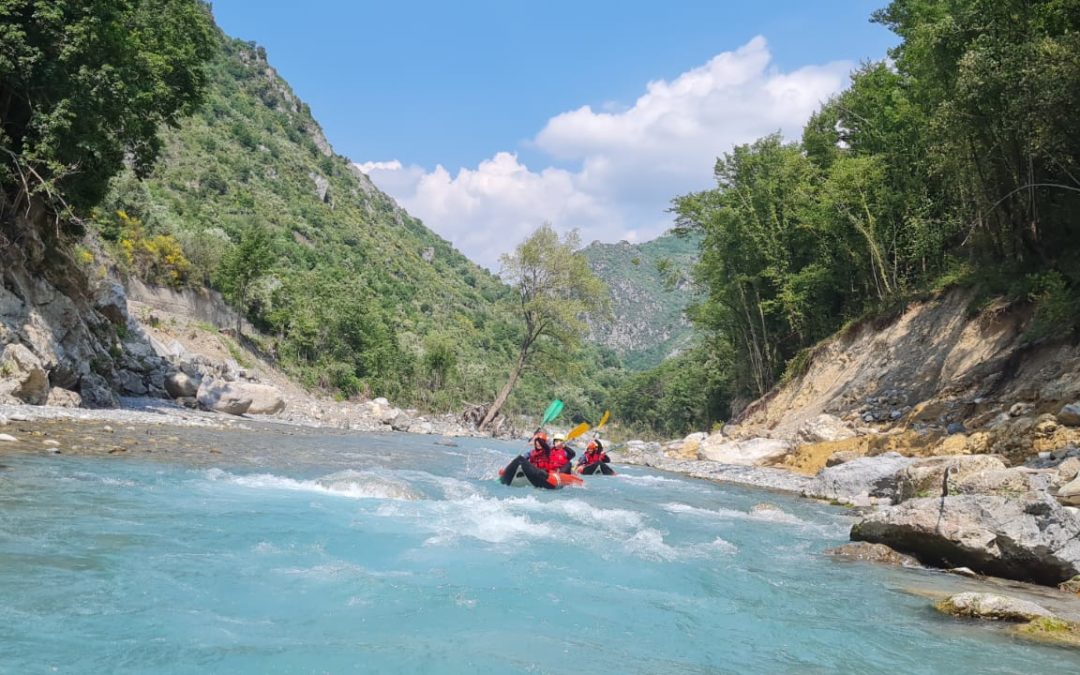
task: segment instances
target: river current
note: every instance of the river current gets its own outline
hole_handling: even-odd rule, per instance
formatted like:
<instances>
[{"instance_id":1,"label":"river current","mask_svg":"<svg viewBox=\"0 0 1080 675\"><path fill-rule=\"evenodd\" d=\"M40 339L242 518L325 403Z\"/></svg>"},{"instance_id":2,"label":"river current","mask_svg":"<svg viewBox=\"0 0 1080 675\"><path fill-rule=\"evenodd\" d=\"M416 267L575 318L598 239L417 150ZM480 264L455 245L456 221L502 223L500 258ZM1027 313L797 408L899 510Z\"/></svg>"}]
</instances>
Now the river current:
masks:
<instances>
[{"instance_id":1,"label":"river current","mask_svg":"<svg viewBox=\"0 0 1080 675\"><path fill-rule=\"evenodd\" d=\"M324 672L547 673L1080 673L1080 656L1067 650L1033 645L981 624L939 616L917 589L934 587L940 573L840 562L820 553L846 540L851 520L844 510L783 495L724 486L623 466L616 477L588 477L585 487L556 491L503 487L493 478L522 446L491 440L300 431L214 432L179 430L191 451L97 457L33 454L0 456L0 673L320 673Z\"/></svg>"}]
</instances>

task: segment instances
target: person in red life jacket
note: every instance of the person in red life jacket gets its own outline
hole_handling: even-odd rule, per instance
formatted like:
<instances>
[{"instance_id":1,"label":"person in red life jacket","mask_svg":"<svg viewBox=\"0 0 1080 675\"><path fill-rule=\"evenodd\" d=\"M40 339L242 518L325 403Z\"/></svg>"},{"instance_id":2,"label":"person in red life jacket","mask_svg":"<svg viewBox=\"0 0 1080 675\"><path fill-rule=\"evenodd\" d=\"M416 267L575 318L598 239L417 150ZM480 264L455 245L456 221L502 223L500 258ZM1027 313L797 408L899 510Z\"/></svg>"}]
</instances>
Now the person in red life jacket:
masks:
<instances>
[{"instance_id":1,"label":"person in red life jacket","mask_svg":"<svg viewBox=\"0 0 1080 675\"><path fill-rule=\"evenodd\" d=\"M541 430L535 434L532 440L533 447L528 456L528 461L535 466L548 471L552 470L552 448L548 443L547 434Z\"/></svg>"},{"instance_id":2,"label":"person in red life jacket","mask_svg":"<svg viewBox=\"0 0 1080 675\"><path fill-rule=\"evenodd\" d=\"M566 445L564 437L560 435L554 437L554 444L550 455L552 468L548 470L558 471L564 473L571 473L571 461L576 454L574 450Z\"/></svg>"},{"instance_id":3,"label":"person in red life jacket","mask_svg":"<svg viewBox=\"0 0 1080 675\"><path fill-rule=\"evenodd\" d=\"M609 463L610 459L604 451L602 444L599 439L593 439L588 445L585 452L578 462L578 466L582 467L597 463Z\"/></svg>"}]
</instances>

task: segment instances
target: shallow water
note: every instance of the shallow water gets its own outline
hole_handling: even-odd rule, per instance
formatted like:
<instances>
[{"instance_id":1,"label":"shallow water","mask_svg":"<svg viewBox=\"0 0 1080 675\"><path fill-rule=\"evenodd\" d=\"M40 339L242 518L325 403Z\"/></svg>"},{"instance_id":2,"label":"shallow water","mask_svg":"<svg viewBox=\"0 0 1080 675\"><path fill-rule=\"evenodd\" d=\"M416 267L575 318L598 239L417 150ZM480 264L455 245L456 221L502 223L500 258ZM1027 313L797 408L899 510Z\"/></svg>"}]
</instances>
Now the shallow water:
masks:
<instances>
[{"instance_id":1,"label":"shallow water","mask_svg":"<svg viewBox=\"0 0 1080 675\"><path fill-rule=\"evenodd\" d=\"M889 672L1080 673L1077 653L1018 641L1001 630L937 616L926 599L904 592L942 575L832 560L819 552L846 540L850 521L839 509L779 495L686 480L627 467L618 476L589 478L585 488L550 491L505 487L492 480L517 447L484 439L448 441L416 436L181 430L184 445L196 450L171 452L159 443L153 455L90 457L15 455L0 459L0 672L342 672L539 673ZM750 512L761 501L782 510Z\"/></svg>"}]
</instances>

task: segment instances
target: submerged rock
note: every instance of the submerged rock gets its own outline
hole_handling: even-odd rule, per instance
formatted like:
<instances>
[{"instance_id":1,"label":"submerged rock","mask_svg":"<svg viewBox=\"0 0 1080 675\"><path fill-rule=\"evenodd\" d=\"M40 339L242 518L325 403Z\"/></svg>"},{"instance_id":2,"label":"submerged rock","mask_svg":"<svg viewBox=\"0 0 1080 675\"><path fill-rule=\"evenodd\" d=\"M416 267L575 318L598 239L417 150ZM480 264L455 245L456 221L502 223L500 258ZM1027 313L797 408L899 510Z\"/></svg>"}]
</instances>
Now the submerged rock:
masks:
<instances>
[{"instance_id":1,"label":"submerged rock","mask_svg":"<svg viewBox=\"0 0 1080 675\"><path fill-rule=\"evenodd\" d=\"M875 562L886 564L914 567L920 566L918 562L914 557L900 553L883 544L863 542L853 542L825 550L823 554L848 559Z\"/></svg>"},{"instance_id":2,"label":"submerged rock","mask_svg":"<svg viewBox=\"0 0 1080 675\"><path fill-rule=\"evenodd\" d=\"M979 573L1051 585L1055 585L1080 573L1080 520L1046 495L1031 494L1022 499L1011 499L999 496L971 495L914 499L870 515L852 527L851 539L886 544L900 551L913 555L923 563L938 567L967 566Z\"/></svg>"}]
</instances>

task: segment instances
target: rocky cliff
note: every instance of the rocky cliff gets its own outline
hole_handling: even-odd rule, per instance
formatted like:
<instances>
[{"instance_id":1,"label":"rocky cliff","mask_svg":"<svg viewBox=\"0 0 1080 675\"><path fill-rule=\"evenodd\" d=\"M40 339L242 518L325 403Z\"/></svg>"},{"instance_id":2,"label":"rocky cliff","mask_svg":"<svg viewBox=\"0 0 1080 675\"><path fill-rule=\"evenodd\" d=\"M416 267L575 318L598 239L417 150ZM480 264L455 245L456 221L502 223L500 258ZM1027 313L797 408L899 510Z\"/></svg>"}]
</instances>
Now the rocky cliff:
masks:
<instances>
[{"instance_id":1,"label":"rocky cliff","mask_svg":"<svg viewBox=\"0 0 1080 675\"><path fill-rule=\"evenodd\" d=\"M631 369L649 369L683 348L690 342L692 328L684 312L694 297L691 279L692 269L697 260L700 238L696 236L679 237L673 234L666 235L642 244L631 244L625 241L614 244L594 242L584 249L592 271L606 283L611 292L613 315L612 321L590 323L590 339L615 351Z\"/></svg>"}]
</instances>

